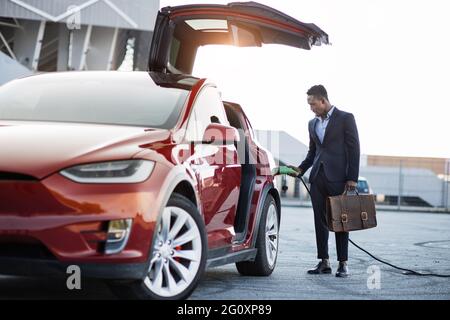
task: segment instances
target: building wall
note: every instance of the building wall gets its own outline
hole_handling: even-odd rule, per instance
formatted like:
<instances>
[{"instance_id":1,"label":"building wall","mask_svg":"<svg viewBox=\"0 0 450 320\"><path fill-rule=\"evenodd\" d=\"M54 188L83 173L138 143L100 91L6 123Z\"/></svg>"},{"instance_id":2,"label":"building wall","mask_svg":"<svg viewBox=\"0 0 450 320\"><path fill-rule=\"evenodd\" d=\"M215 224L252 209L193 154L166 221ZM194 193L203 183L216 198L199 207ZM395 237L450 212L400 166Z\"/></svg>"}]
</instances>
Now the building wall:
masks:
<instances>
[{"instance_id":1,"label":"building wall","mask_svg":"<svg viewBox=\"0 0 450 320\"><path fill-rule=\"evenodd\" d=\"M405 168L420 168L429 169L433 171L437 175L441 174L445 174L446 164L447 159L441 158L412 157L389 156L367 155L367 165L372 166L376 166L397 167L401 165Z\"/></svg>"},{"instance_id":2,"label":"building wall","mask_svg":"<svg viewBox=\"0 0 450 320\"><path fill-rule=\"evenodd\" d=\"M159 8L159 0L108 0L110 1L98 0L91 1L85 0L27 0L22 2L28 4L28 8L10 0L0 0L0 16L31 20L44 20L65 23L68 16L63 16L71 6L83 6L90 3L90 5L83 7L80 12L79 19L81 24L91 24L99 26L124 28L128 29L145 30L149 31L153 30L156 19L156 13ZM124 19L123 14L127 15L127 19ZM113 6L109 5L109 1Z\"/></svg>"},{"instance_id":3,"label":"building wall","mask_svg":"<svg viewBox=\"0 0 450 320\"><path fill-rule=\"evenodd\" d=\"M429 169L413 168L385 167L369 166L360 168L360 175L365 177L368 181L369 185L373 190L374 194L391 196L414 197L419 197L434 207L441 207L446 205L446 181L438 177L434 172Z\"/></svg>"},{"instance_id":4,"label":"building wall","mask_svg":"<svg viewBox=\"0 0 450 320\"><path fill-rule=\"evenodd\" d=\"M31 70L34 53L40 22L36 21L28 20L21 23L22 29L15 29L15 36L13 50L19 63Z\"/></svg>"},{"instance_id":5,"label":"building wall","mask_svg":"<svg viewBox=\"0 0 450 320\"><path fill-rule=\"evenodd\" d=\"M370 186L375 194L396 197L403 197L418 198L435 207L450 207L450 163L449 159L414 157L395 157L371 155L361 155L360 168L360 176L366 178ZM287 164L298 165L305 157L308 147L284 131L270 131L258 130L257 135L262 145L274 154L277 164L283 165ZM280 187L285 185L289 188L283 195L288 198L296 198L302 200L309 200L306 190L299 180L296 183L294 178L277 176L277 182ZM304 176L307 182L310 170Z\"/></svg>"},{"instance_id":6,"label":"building wall","mask_svg":"<svg viewBox=\"0 0 450 320\"><path fill-rule=\"evenodd\" d=\"M7 39L14 54L2 49L3 53L13 58L16 57L18 62L29 70L46 72L53 71L82 70L116 70L121 64L125 55L127 43L134 43L134 70L147 70L148 55L154 26L159 8L159 0L88 0L29 0L18 2L10 0L0 0L0 18L15 18L19 25L15 28L13 23L6 25L0 25L0 31ZM46 22L42 42L38 42L38 32L41 22ZM66 10L72 5L79 6L79 13L74 13ZM16 78L10 73L10 77L3 76L0 84ZM37 64L33 67L33 61L35 52L39 53L36 60ZM86 37L89 24L92 29L90 37ZM37 44L42 44L42 49L36 51ZM68 20L76 24L67 24ZM73 40L70 46L70 34Z\"/></svg>"},{"instance_id":7,"label":"building wall","mask_svg":"<svg viewBox=\"0 0 450 320\"><path fill-rule=\"evenodd\" d=\"M32 71L30 71L19 63L8 56L2 52L0 52L0 66L1 70L0 75L0 85L4 84L12 79L18 78L30 75Z\"/></svg>"}]
</instances>

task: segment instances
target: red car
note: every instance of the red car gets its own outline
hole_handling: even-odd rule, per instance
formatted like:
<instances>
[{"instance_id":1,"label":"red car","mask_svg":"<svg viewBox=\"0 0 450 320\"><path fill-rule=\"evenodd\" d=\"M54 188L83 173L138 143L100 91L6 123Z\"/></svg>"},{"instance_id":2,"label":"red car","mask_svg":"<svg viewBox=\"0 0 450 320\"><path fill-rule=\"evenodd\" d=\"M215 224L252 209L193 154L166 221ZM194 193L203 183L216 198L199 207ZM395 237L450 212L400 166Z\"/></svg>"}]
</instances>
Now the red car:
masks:
<instances>
[{"instance_id":1,"label":"red car","mask_svg":"<svg viewBox=\"0 0 450 320\"><path fill-rule=\"evenodd\" d=\"M280 199L271 174L274 164L272 155L258 144L247 118L238 104L222 101L215 84L191 75L197 47L209 44L227 44L243 46L259 46L263 43L279 43L306 49L329 40L326 34L314 25L302 23L278 11L256 3L236 3L227 5L195 5L165 8L158 14L149 60L149 72L74 72L43 74L13 81L0 88L0 274L47 276L66 271L69 265L78 265L83 276L114 279L113 286L122 295L135 298L174 299L186 298L194 289L205 268L234 263L241 274L267 276L274 270L277 258L280 215Z\"/></svg>"}]
</instances>

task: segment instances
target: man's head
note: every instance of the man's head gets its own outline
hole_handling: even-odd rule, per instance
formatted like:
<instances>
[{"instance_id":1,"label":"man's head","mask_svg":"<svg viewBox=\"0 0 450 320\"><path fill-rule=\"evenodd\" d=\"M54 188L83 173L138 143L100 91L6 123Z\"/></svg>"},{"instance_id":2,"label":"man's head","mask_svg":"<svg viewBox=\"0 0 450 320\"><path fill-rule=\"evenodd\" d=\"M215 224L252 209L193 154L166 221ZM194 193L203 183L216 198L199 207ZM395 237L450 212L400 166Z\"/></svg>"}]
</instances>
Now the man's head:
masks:
<instances>
[{"instance_id":1,"label":"man's head","mask_svg":"<svg viewBox=\"0 0 450 320\"><path fill-rule=\"evenodd\" d=\"M328 99L327 91L323 85L316 85L312 87L307 91L307 100L310 107L313 112L318 116L325 117L328 112L331 108L331 105Z\"/></svg>"}]
</instances>

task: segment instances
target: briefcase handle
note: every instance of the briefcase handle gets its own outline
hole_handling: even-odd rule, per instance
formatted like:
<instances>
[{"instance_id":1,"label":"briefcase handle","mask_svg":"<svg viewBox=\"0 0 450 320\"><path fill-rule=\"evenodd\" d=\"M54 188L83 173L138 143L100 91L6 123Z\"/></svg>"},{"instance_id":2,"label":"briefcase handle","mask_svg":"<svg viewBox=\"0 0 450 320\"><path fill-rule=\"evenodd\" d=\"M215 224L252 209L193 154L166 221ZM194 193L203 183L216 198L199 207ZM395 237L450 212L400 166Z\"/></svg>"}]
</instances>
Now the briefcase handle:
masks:
<instances>
[{"instance_id":1,"label":"briefcase handle","mask_svg":"<svg viewBox=\"0 0 450 320\"><path fill-rule=\"evenodd\" d=\"M347 194L349 190L346 188L345 187L344 193L343 191L342 195L347 195ZM353 191L352 189L352 192L355 191L356 195L359 196L359 193L356 187Z\"/></svg>"}]
</instances>

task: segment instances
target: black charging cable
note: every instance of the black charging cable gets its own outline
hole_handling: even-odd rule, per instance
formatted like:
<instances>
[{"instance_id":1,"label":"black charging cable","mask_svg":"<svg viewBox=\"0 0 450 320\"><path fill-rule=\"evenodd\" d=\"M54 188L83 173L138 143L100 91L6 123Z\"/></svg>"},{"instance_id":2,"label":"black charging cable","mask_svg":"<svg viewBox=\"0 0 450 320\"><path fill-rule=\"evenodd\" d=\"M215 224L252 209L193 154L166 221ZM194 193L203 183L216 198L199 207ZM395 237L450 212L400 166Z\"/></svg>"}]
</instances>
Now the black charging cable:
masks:
<instances>
[{"instance_id":1,"label":"black charging cable","mask_svg":"<svg viewBox=\"0 0 450 320\"><path fill-rule=\"evenodd\" d=\"M430 276L446 278L450 277L450 275L439 274L433 273L423 273L416 271L404 268L402 268L382 260L376 257L372 254L360 246L355 243L350 239L349 238L349 242L357 248L365 253L377 261L389 266L398 270L404 271L403 274L406 275L426 276ZM309 188L302 177L298 176L302 182L311 197L311 193Z\"/></svg>"}]
</instances>

